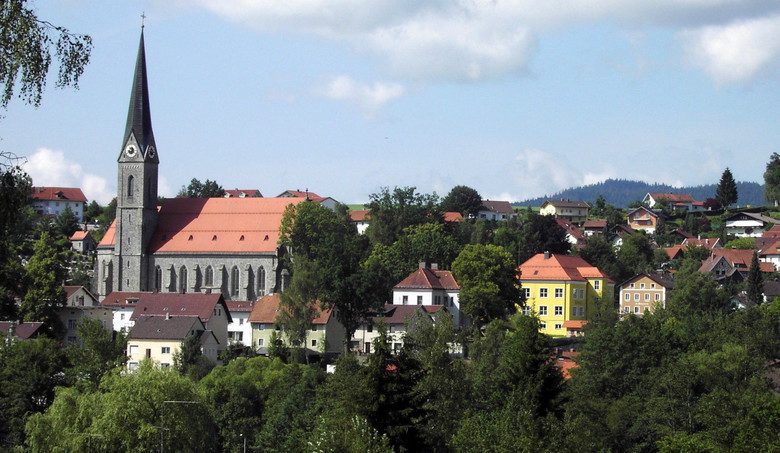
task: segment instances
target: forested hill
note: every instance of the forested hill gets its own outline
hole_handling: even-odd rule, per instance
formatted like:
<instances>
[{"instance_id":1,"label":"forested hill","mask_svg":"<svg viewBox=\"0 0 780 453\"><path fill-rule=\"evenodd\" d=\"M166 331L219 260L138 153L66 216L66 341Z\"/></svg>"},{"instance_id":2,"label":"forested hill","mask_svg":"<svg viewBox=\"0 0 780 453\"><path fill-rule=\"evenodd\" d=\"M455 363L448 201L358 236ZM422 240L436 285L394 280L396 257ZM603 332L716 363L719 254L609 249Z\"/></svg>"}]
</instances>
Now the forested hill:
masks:
<instances>
[{"instance_id":1,"label":"forested hill","mask_svg":"<svg viewBox=\"0 0 780 453\"><path fill-rule=\"evenodd\" d=\"M551 195L523 201L515 204L521 206L540 206L545 200L566 199L588 202L592 204L601 193L604 197L607 203L619 207L624 207L633 202L641 199L649 192L657 192L690 193L695 200L703 201L709 198L714 198L717 184L704 185L689 187L674 187L663 184L649 184L641 181L610 179L600 183L567 189ZM737 187L739 199L737 205L742 206L750 205L757 206L765 204L763 185L753 182L737 182Z\"/></svg>"}]
</instances>

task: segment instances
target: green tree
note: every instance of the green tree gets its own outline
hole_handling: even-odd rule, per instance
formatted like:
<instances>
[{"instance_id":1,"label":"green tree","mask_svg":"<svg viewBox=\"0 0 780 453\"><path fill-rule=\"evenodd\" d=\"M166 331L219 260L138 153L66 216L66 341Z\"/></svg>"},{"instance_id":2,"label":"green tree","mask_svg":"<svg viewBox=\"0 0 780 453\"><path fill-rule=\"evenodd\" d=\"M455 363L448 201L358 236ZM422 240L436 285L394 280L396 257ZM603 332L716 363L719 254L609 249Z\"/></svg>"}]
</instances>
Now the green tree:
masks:
<instances>
[{"instance_id":1,"label":"green tree","mask_svg":"<svg viewBox=\"0 0 780 453\"><path fill-rule=\"evenodd\" d=\"M206 452L218 451L217 427L208 410L196 383L171 370L157 368L149 361L144 361L136 371L127 375L120 374L118 370L105 376L101 382L99 390L75 387L60 389L54 402L45 413L32 416L26 426L27 444L32 452L65 451L131 451L139 452L176 451Z\"/></svg>"},{"instance_id":2,"label":"green tree","mask_svg":"<svg viewBox=\"0 0 780 453\"><path fill-rule=\"evenodd\" d=\"M736 183L730 170L726 168L722 175L716 190L716 198L724 209L737 202L738 198L738 193Z\"/></svg>"},{"instance_id":3,"label":"green tree","mask_svg":"<svg viewBox=\"0 0 780 453\"><path fill-rule=\"evenodd\" d=\"M63 283L67 275L64 266L65 260L63 254L57 250L53 238L45 231L34 245L34 252L25 268L25 277L27 290L20 306L20 314L25 321L40 321L44 323L46 329L51 335L58 336L63 332L57 309L65 305L66 297L63 287Z\"/></svg>"},{"instance_id":4,"label":"green tree","mask_svg":"<svg viewBox=\"0 0 780 453\"><path fill-rule=\"evenodd\" d=\"M439 201L436 195L418 194L415 187L394 188L392 193L386 186L377 193L369 195L369 203L364 206L370 211L371 221L366 233L373 243L380 243L386 245L391 245L401 236L404 229L410 226L427 223L439 223L444 219L439 206Z\"/></svg>"},{"instance_id":5,"label":"green tree","mask_svg":"<svg viewBox=\"0 0 780 453\"><path fill-rule=\"evenodd\" d=\"M14 446L22 445L24 441L24 424L31 415L44 411L53 402L56 387L64 384L64 371L66 364L66 358L56 341L46 338L40 338L35 341L6 341L0 338L0 380L3 384L0 388L0 450L11 451Z\"/></svg>"},{"instance_id":6,"label":"green tree","mask_svg":"<svg viewBox=\"0 0 780 453\"><path fill-rule=\"evenodd\" d=\"M503 318L516 312L516 305L523 303L521 296L517 270L513 257L500 247L492 245L467 245L453 263L452 270L461 287L460 296L461 309L465 314L469 315L477 326L483 325L494 319Z\"/></svg>"},{"instance_id":7,"label":"green tree","mask_svg":"<svg viewBox=\"0 0 780 453\"><path fill-rule=\"evenodd\" d=\"M74 34L63 27L54 25L47 21L38 18L34 9L26 6L27 0L9 0L0 3L0 24L3 31L0 41L0 45L4 51L0 56L0 83L3 87L3 93L0 99L0 106L5 109L9 102L16 95L26 103L38 106L41 101L52 59L52 50L59 66L56 87L61 88L67 86L78 88L78 81L89 61L92 45L90 36Z\"/></svg>"},{"instance_id":8,"label":"green tree","mask_svg":"<svg viewBox=\"0 0 780 453\"><path fill-rule=\"evenodd\" d=\"M763 276L760 267L760 263L758 257L758 252L754 250L751 262L751 266L748 275L746 285L747 286L746 291L748 299L754 304L758 305L763 303L764 292L763 281Z\"/></svg>"},{"instance_id":9,"label":"green tree","mask_svg":"<svg viewBox=\"0 0 780 453\"><path fill-rule=\"evenodd\" d=\"M774 152L766 166L766 169L764 173L764 188L766 201L773 204L774 206L778 206L778 201L780 201L780 154Z\"/></svg>"},{"instance_id":10,"label":"green tree","mask_svg":"<svg viewBox=\"0 0 780 453\"><path fill-rule=\"evenodd\" d=\"M201 379L208 374L215 365L213 362L202 354L201 343L201 332L197 332L187 336L183 341L180 350L174 354L174 365L178 372L183 375L188 376L197 381Z\"/></svg>"},{"instance_id":11,"label":"green tree","mask_svg":"<svg viewBox=\"0 0 780 453\"><path fill-rule=\"evenodd\" d=\"M73 366L69 371L72 381L79 382L88 382L96 386L107 372L126 363L126 338L123 332L116 333L106 329L99 320L83 316L77 327L77 332L82 344L77 346L70 346L65 350L70 362Z\"/></svg>"},{"instance_id":12,"label":"green tree","mask_svg":"<svg viewBox=\"0 0 780 453\"><path fill-rule=\"evenodd\" d=\"M571 250L571 245L566 238L566 231L560 227L553 216L546 216L535 214L530 214L525 217L522 226L522 231L519 239L518 264L523 263L533 256L539 253L549 252L555 254L566 254Z\"/></svg>"},{"instance_id":13,"label":"green tree","mask_svg":"<svg viewBox=\"0 0 780 453\"><path fill-rule=\"evenodd\" d=\"M70 238L80 227L79 223L77 218L69 206L66 206L57 218L55 222L55 226L58 233L66 238Z\"/></svg>"},{"instance_id":14,"label":"green tree","mask_svg":"<svg viewBox=\"0 0 780 453\"><path fill-rule=\"evenodd\" d=\"M87 206L84 212L84 219L87 224L98 218L103 212L103 208L93 199Z\"/></svg>"},{"instance_id":15,"label":"green tree","mask_svg":"<svg viewBox=\"0 0 780 453\"><path fill-rule=\"evenodd\" d=\"M605 198L604 198L603 194L599 194L593 205L592 209L590 211L591 215L596 218L603 218L606 213L606 207L607 207Z\"/></svg>"},{"instance_id":16,"label":"green tree","mask_svg":"<svg viewBox=\"0 0 780 453\"><path fill-rule=\"evenodd\" d=\"M317 270L313 262L304 255L296 257L294 264L294 270L289 289L281 293L279 305L280 310L276 322L281 326L291 345L302 350L308 364L308 354L306 340L313 321L318 315L317 307L318 281Z\"/></svg>"},{"instance_id":17,"label":"green tree","mask_svg":"<svg viewBox=\"0 0 780 453\"><path fill-rule=\"evenodd\" d=\"M177 198L202 198L223 197L225 193L223 187L216 182L206 179L204 183L195 178L193 178L187 187L183 186L182 187L177 195Z\"/></svg>"},{"instance_id":18,"label":"green tree","mask_svg":"<svg viewBox=\"0 0 780 453\"><path fill-rule=\"evenodd\" d=\"M467 186L459 185L452 188L450 192L441 201L440 209L444 212L458 212L462 214L464 218L476 217L482 205L482 197L476 190Z\"/></svg>"},{"instance_id":19,"label":"green tree","mask_svg":"<svg viewBox=\"0 0 780 453\"><path fill-rule=\"evenodd\" d=\"M724 248L729 249L754 250L757 248L756 243L756 239L752 237L738 237L726 242L723 246Z\"/></svg>"},{"instance_id":20,"label":"green tree","mask_svg":"<svg viewBox=\"0 0 780 453\"><path fill-rule=\"evenodd\" d=\"M17 166L7 166L4 162L0 162L0 319L17 319L18 314L15 298L22 295L24 291L22 285L24 271L19 262L20 247L25 243L24 236L27 229L23 228L24 210L31 210L27 205L27 201L31 188L31 181L28 175ZM4 155L0 159L5 159Z\"/></svg>"}]
</instances>

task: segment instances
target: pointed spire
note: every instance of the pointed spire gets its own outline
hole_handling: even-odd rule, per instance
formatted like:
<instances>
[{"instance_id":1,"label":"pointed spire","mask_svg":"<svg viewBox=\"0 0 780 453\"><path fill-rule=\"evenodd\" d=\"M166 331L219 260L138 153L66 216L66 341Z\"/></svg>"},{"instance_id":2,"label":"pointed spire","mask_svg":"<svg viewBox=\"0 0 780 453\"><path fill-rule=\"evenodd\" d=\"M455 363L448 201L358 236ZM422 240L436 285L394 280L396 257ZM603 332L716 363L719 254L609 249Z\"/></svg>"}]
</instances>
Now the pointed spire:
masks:
<instances>
[{"instance_id":1,"label":"pointed spire","mask_svg":"<svg viewBox=\"0 0 780 453\"><path fill-rule=\"evenodd\" d=\"M142 28L134 76L125 132L123 139L123 147L133 133L138 143L142 154L146 154L149 146L155 145L152 127L149 102L145 55L144 36Z\"/></svg>"}]
</instances>

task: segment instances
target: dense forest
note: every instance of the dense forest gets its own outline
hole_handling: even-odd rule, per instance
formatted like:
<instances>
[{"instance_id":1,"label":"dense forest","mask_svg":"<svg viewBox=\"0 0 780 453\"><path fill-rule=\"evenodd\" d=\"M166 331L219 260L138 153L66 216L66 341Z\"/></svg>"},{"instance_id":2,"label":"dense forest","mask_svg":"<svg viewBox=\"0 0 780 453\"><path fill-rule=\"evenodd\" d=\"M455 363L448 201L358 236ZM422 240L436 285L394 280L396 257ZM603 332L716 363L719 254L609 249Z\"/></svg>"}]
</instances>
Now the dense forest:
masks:
<instances>
[{"instance_id":1,"label":"dense forest","mask_svg":"<svg viewBox=\"0 0 780 453\"><path fill-rule=\"evenodd\" d=\"M695 200L703 201L709 198L715 198L717 184L713 184L687 187L674 187L663 184L651 184L640 181L613 179L609 179L599 183L567 189L551 195L527 200L516 204L520 206L540 206L545 200L566 199L584 201L592 203L601 195L605 198L606 202L617 207L625 207L631 203L642 199L648 192L669 193L690 193ZM737 206L760 206L765 204L764 188L762 184L751 182L737 182L738 197Z\"/></svg>"}]
</instances>

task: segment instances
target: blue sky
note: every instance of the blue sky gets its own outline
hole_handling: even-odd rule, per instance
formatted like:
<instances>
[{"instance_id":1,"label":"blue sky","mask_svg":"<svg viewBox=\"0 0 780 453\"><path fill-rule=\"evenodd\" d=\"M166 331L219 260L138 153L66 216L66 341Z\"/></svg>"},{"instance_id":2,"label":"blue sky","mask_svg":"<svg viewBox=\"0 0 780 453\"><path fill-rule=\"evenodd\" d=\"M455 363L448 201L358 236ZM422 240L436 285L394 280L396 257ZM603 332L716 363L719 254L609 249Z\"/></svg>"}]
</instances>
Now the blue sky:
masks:
<instances>
[{"instance_id":1,"label":"blue sky","mask_svg":"<svg viewBox=\"0 0 780 453\"><path fill-rule=\"evenodd\" d=\"M416 186L420 192L445 194L457 184L475 187L484 198L517 201L612 177L682 185L716 183L727 166L738 180L761 182L765 164L780 142L780 2L763 0L519 0L515 1L447 0L220 0L160 1L38 0L32 3L41 18L93 37L95 51L77 90L56 90L52 80L38 109L13 101L0 122L0 149L28 157L26 167L37 185L80 186L89 198L105 204L116 192L116 159L121 147L142 12L146 14L145 35L153 124L160 157L161 195L172 196L192 178L216 180L226 188L260 189L265 196L274 196L288 189L305 189L349 203L361 203L383 186Z\"/></svg>"}]
</instances>

